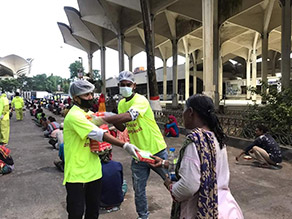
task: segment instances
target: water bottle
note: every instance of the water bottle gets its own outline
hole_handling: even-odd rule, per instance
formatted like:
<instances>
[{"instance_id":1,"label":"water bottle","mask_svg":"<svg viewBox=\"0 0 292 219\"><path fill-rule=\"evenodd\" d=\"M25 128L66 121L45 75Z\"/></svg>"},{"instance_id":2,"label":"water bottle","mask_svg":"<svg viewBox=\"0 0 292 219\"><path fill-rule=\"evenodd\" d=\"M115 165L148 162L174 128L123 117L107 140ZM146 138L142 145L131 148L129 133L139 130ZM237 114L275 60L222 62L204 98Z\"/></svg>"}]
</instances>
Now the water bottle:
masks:
<instances>
[{"instance_id":1,"label":"water bottle","mask_svg":"<svg viewBox=\"0 0 292 219\"><path fill-rule=\"evenodd\" d=\"M168 172L169 170L169 176L172 182L173 181L177 181L175 173L176 164L177 162L177 158L175 154L175 148L170 148L169 151L168 159L169 165Z\"/></svg>"}]
</instances>

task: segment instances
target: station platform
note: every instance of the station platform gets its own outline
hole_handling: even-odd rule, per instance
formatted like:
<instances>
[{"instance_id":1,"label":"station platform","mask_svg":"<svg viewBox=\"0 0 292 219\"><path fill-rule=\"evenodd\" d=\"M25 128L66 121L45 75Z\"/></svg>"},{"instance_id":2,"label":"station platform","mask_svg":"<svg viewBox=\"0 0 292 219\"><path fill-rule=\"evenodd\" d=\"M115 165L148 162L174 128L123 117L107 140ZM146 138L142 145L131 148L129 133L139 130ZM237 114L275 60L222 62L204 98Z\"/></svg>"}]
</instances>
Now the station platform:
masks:
<instances>
[{"instance_id":1,"label":"station platform","mask_svg":"<svg viewBox=\"0 0 292 219\"><path fill-rule=\"evenodd\" d=\"M48 139L44 138L42 130L34 124L27 110L23 121L16 121L15 114L11 120L11 132L9 146L13 158L15 163L15 169L11 174L0 176L0 191L1 195L0 204L1 219L21 219L25 218L36 219L63 219L67 218L66 207L66 193L65 188L62 184L63 177L63 173L58 171L53 162L57 157L58 151L53 149L48 143ZM242 210L246 219L290 219L292 214L291 204L292 206L292 164L285 161L282 164L282 169L276 170L259 168L245 162L238 164L235 163L235 157L241 150L237 148L228 146L227 150L229 158L230 178L230 187L231 191ZM163 182L156 173L151 172L147 187L147 194L150 214L150 218L161 219L166 219L170 217L171 200L171 196L164 187ZM113 159L122 163L124 170L124 177L128 184L128 191L119 211L103 214L98 218L105 219L112 219L123 218L134 219L138 216L135 211L134 198L134 193L132 187L130 164L131 158L122 148L114 147L113 152ZM175 147L178 151L184 140L184 136L182 135L178 138L165 138L168 147ZM58 122L62 122L63 118L55 115ZM51 115L50 111L45 111L46 115Z\"/></svg>"}]
</instances>

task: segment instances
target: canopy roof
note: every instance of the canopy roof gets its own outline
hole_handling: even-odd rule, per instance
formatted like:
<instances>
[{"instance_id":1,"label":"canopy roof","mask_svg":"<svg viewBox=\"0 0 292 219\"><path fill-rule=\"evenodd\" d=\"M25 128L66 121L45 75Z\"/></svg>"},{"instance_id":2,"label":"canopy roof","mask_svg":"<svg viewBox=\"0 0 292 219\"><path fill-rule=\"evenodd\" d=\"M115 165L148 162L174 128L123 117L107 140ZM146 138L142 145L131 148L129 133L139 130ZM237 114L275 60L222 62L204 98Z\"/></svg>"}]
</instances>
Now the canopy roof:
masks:
<instances>
[{"instance_id":1,"label":"canopy roof","mask_svg":"<svg viewBox=\"0 0 292 219\"><path fill-rule=\"evenodd\" d=\"M80 43L81 39L101 46L107 46L112 48L118 50L117 38L120 34L124 34L125 46L125 52L128 56L132 56L140 52L145 50L145 45L143 25L140 4L140 0L78 0L79 10L67 7L65 9L70 25L71 35ZM269 52L267 57L271 60L278 56L281 51L281 8L277 0L242 0L242 4L227 15L219 14L220 36L220 41L221 55L223 59L223 63L231 59L238 59L243 64L249 57L254 44L257 56L261 56L262 51L261 35L268 33ZM172 40L178 40L178 54L183 55L187 52L190 53L197 51L198 56L197 58L198 64L202 63L202 49L203 45L202 22L202 0L151 0L150 3L151 12L154 16L155 44L155 55L163 59L169 59L172 55ZM188 49L184 48L186 44L190 47ZM74 46L78 48L78 42ZM83 51L88 51L84 47Z\"/></svg>"},{"instance_id":2,"label":"canopy roof","mask_svg":"<svg viewBox=\"0 0 292 219\"><path fill-rule=\"evenodd\" d=\"M12 54L1 58L0 59L0 77L3 76L13 77L16 76L25 75L29 73L31 59L29 59L27 60L17 55Z\"/></svg>"}]
</instances>

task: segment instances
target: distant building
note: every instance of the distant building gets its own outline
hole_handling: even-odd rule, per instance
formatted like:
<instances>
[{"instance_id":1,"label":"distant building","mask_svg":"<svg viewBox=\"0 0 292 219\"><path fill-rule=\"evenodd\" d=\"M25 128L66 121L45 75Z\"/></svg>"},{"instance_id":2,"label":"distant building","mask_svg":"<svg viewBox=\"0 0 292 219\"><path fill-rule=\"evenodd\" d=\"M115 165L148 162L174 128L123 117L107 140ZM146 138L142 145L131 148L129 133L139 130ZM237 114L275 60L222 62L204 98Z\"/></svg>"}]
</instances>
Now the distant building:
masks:
<instances>
[{"instance_id":1,"label":"distant building","mask_svg":"<svg viewBox=\"0 0 292 219\"><path fill-rule=\"evenodd\" d=\"M146 70L145 69L144 67L137 67L134 69L134 73L142 72Z\"/></svg>"}]
</instances>

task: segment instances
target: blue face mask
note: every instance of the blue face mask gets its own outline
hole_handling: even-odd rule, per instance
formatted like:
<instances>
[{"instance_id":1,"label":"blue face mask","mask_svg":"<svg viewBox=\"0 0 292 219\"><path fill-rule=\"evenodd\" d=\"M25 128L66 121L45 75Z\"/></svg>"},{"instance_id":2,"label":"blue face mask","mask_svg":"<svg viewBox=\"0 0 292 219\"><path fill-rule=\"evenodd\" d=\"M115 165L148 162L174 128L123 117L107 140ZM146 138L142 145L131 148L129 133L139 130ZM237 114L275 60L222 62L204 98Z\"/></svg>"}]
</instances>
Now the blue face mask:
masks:
<instances>
[{"instance_id":1,"label":"blue face mask","mask_svg":"<svg viewBox=\"0 0 292 219\"><path fill-rule=\"evenodd\" d=\"M119 90L120 94L124 97L126 98L131 96L133 93L133 91L131 87L120 87Z\"/></svg>"}]
</instances>

